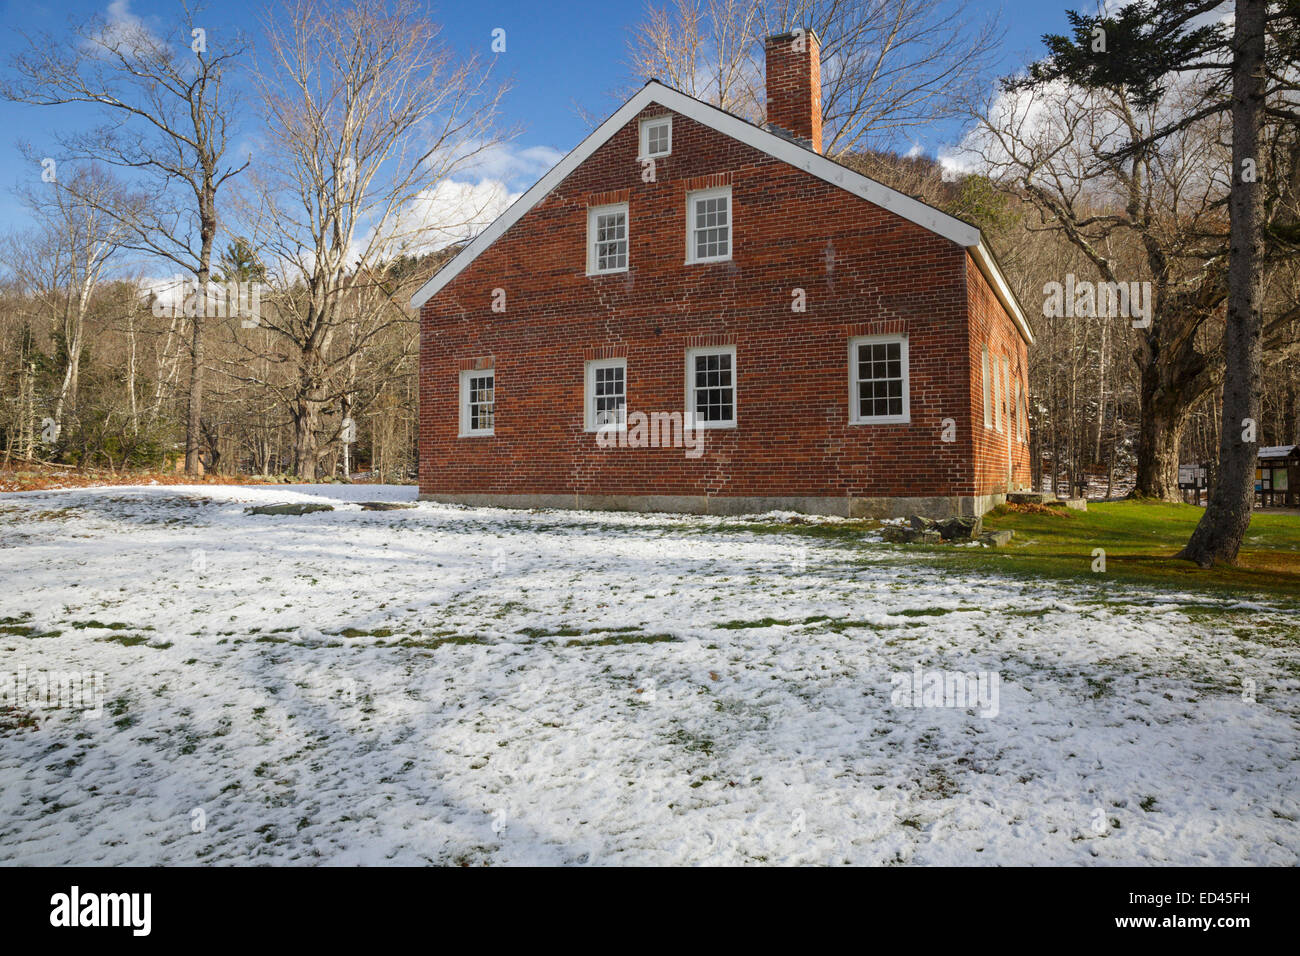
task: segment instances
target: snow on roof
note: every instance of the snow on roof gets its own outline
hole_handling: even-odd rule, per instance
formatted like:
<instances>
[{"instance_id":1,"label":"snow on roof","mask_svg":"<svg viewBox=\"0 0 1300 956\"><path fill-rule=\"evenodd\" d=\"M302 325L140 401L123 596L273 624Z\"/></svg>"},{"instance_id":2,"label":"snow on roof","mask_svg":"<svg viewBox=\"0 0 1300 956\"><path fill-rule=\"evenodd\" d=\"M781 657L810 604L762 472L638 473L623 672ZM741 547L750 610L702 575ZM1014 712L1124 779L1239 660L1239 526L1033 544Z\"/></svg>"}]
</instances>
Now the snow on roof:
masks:
<instances>
[{"instance_id":1,"label":"snow on roof","mask_svg":"<svg viewBox=\"0 0 1300 956\"><path fill-rule=\"evenodd\" d=\"M1261 448L1258 453L1258 457L1262 459L1287 458L1300 449L1300 445L1287 445L1285 446L1271 446Z\"/></svg>"}]
</instances>

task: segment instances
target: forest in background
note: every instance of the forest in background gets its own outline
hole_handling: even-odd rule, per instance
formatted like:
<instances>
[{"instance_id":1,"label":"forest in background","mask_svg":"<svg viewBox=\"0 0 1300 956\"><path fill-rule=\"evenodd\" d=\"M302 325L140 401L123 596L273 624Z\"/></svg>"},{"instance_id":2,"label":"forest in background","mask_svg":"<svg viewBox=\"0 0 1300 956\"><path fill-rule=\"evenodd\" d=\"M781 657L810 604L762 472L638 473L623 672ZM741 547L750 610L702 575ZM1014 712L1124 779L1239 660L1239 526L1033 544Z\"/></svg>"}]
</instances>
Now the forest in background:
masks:
<instances>
[{"instance_id":1,"label":"forest in background","mask_svg":"<svg viewBox=\"0 0 1300 956\"><path fill-rule=\"evenodd\" d=\"M343 12L306 0L269 8L267 36L193 49L194 13L179 15L174 36L91 23L38 43L6 68L0 94L30 104L90 103L141 130L129 137L89 129L58 143L58 173L48 179L42 150L31 148L32 183L22 190L37 225L0 241L0 455L4 461L323 478L361 472L389 481L411 480L416 464L418 331L408 298L459 246L430 247L429 233L451 234L483 210L425 210L425 197L517 132L502 123L489 61L444 48L433 24L415 4L356 1ZM1229 132L1227 115L1213 112L1156 141L1150 135L1165 119L1200 103L1196 76L1141 107L1122 91L1049 84L1013 89L990 73L997 23L959 1L887 0L880 4L683 0L649 10L628 41L631 83L652 75L746 117L762 119L762 37L808 22L823 36L825 151L839 162L980 227L1010 278L1037 337L1030 354L1031 447L1036 479L1173 498L1177 463L1213 461L1218 452L1227 271ZM1274 244L1263 264L1264 351L1259 445L1300 443L1300 228L1300 129L1279 117L1265 123L1260 168ZM1121 315L1050 315L1044 290L1066 278L1151 285L1152 321L1143 329ZM200 282L258 284L261 311L255 323L201 300L175 309L148 288L166 269ZM908 154L911 134L957 116L968 122L961 151L943 161ZM229 155L228 142L236 111L255 116L269 133L267 150L248 161Z\"/></svg>"}]
</instances>

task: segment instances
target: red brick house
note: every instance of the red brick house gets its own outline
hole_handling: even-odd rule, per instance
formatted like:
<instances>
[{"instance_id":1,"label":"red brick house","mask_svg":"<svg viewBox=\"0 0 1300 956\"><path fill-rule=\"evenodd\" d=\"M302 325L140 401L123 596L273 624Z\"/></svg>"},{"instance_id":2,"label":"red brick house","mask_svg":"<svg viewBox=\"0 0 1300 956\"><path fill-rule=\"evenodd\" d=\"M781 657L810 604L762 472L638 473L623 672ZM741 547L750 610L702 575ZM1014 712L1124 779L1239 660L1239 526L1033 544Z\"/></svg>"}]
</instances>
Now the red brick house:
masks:
<instances>
[{"instance_id":1,"label":"red brick house","mask_svg":"<svg viewBox=\"0 0 1300 956\"><path fill-rule=\"evenodd\" d=\"M1026 362L1033 333L979 230L821 156L819 41L809 32L767 40L768 123L762 128L652 80L431 278L411 300L420 313L420 497L473 504L737 513L774 509L858 516L980 513L1029 481Z\"/></svg>"}]
</instances>

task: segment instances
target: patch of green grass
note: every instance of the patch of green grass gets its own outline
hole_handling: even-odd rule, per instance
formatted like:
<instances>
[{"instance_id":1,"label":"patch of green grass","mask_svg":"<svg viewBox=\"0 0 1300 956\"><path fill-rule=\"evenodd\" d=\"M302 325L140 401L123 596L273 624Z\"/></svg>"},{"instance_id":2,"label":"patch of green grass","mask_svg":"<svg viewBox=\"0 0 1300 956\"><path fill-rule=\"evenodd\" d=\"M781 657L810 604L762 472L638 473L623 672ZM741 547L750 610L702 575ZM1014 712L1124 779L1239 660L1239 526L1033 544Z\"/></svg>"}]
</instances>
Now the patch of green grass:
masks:
<instances>
[{"instance_id":1,"label":"patch of green grass","mask_svg":"<svg viewBox=\"0 0 1300 956\"><path fill-rule=\"evenodd\" d=\"M0 734L18 730L37 729L39 725L34 714L14 706L2 706L0 710Z\"/></svg>"},{"instance_id":2,"label":"patch of green grass","mask_svg":"<svg viewBox=\"0 0 1300 956\"><path fill-rule=\"evenodd\" d=\"M487 638L480 635L452 635L425 639L404 638L396 642L394 646L409 648L433 649L446 645L479 645L488 643Z\"/></svg>"},{"instance_id":3,"label":"patch of green grass","mask_svg":"<svg viewBox=\"0 0 1300 956\"><path fill-rule=\"evenodd\" d=\"M1205 570L1173 556L1185 545L1205 509L1178 503L1132 500L1089 504L1086 512L1067 511L1063 516L1019 512L1003 506L985 514L985 529L1015 531L1014 540L1000 549L958 548L917 554L917 559L972 570L987 568L1000 575L1069 579L1103 585L1112 582L1237 595L1254 592L1294 597L1300 594L1300 515L1255 513L1237 566ZM1105 571L1093 572L1094 549L1105 551Z\"/></svg>"},{"instance_id":4,"label":"patch of green grass","mask_svg":"<svg viewBox=\"0 0 1300 956\"><path fill-rule=\"evenodd\" d=\"M703 754L711 757L715 748L715 743L712 739L681 729L677 729L667 737L669 742L689 752Z\"/></svg>"},{"instance_id":5,"label":"patch of green grass","mask_svg":"<svg viewBox=\"0 0 1300 956\"><path fill-rule=\"evenodd\" d=\"M349 638L355 638L368 636L382 638L387 638L393 636L393 630L386 628L379 628L371 630L367 630L349 627L337 632L341 636Z\"/></svg>"},{"instance_id":6,"label":"patch of green grass","mask_svg":"<svg viewBox=\"0 0 1300 956\"><path fill-rule=\"evenodd\" d=\"M644 644L666 642L674 642L679 639L673 634L652 634L619 632L594 640L570 640L566 642L565 647L612 646L634 644Z\"/></svg>"},{"instance_id":7,"label":"patch of green grass","mask_svg":"<svg viewBox=\"0 0 1300 956\"><path fill-rule=\"evenodd\" d=\"M540 639L554 637L573 637L587 633L584 629L568 626L563 626L558 628L552 629L533 627L527 627L520 629L517 633L531 638Z\"/></svg>"},{"instance_id":8,"label":"patch of green grass","mask_svg":"<svg viewBox=\"0 0 1300 956\"><path fill-rule=\"evenodd\" d=\"M99 638L98 640L106 642L115 642L127 647L132 647L144 644L150 639L146 636L142 635L114 635L109 637Z\"/></svg>"},{"instance_id":9,"label":"patch of green grass","mask_svg":"<svg viewBox=\"0 0 1300 956\"><path fill-rule=\"evenodd\" d=\"M761 619L749 620L732 620L716 625L717 629L734 630L771 627L776 626L789 626L802 622L795 620L766 617Z\"/></svg>"}]
</instances>

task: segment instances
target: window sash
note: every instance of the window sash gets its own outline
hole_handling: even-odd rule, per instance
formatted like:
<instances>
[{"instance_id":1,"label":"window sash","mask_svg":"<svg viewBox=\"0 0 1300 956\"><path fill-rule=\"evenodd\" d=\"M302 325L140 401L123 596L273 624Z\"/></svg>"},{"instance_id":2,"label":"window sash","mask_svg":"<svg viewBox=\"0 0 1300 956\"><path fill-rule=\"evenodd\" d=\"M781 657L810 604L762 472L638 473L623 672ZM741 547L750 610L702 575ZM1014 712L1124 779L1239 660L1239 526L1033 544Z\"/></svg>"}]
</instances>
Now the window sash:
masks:
<instances>
[{"instance_id":1,"label":"window sash","mask_svg":"<svg viewBox=\"0 0 1300 956\"><path fill-rule=\"evenodd\" d=\"M627 271L630 251L627 204L589 208L588 219L588 274L613 273Z\"/></svg>"},{"instance_id":2,"label":"window sash","mask_svg":"<svg viewBox=\"0 0 1300 956\"><path fill-rule=\"evenodd\" d=\"M985 428L991 428L993 413L991 389L989 352L986 344L981 350L982 370L983 423Z\"/></svg>"},{"instance_id":3,"label":"window sash","mask_svg":"<svg viewBox=\"0 0 1300 956\"><path fill-rule=\"evenodd\" d=\"M737 424L736 351L733 347L708 347L688 349L686 360L686 405L689 421L698 427L733 427Z\"/></svg>"},{"instance_id":4,"label":"window sash","mask_svg":"<svg viewBox=\"0 0 1300 956\"><path fill-rule=\"evenodd\" d=\"M1013 422L1010 409L1011 393L1008 358L1004 355L1001 359L1002 383L1002 398L1004 406L1003 413L1006 424L1008 437L1012 434Z\"/></svg>"},{"instance_id":5,"label":"window sash","mask_svg":"<svg viewBox=\"0 0 1300 956\"><path fill-rule=\"evenodd\" d=\"M640 159L660 158L671 154L672 125L671 117L656 117L642 121L640 128Z\"/></svg>"},{"instance_id":6,"label":"window sash","mask_svg":"<svg viewBox=\"0 0 1300 956\"><path fill-rule=\"evenodd\" d=\"M689 193L687 205L687 262L692 263L730 260L732 252L732 215L730 186L726 188Z\"/></svg>"},{"instance_id":7,"label":"window sash","mask_svg":"<svg viewBox=\"0 0 1300 956\"><path fill-rule=\"evenodd\" d=\"M855 338L850 342L850 421L854 423L910 423L910 411L908 345L906 336L886 335Z\"/></svg>"},{"instance_id":8,"label":"window sash","mask_svg":"<svg viewBox=\"0 0 1300 956\"><path fill-rule=\"evenodd\" d=\"M587 431L597 431L608 428L621 429L626 428L627 402L627 376L625 359L611 359L587 362L585 392L585 418Z\"/></svg>"},{"instance_id":9,"label":"window sash","mask_svg":"<svg viewBox=\"0 0 1300 956\"><path fill-rule=\"evenodd\" d=\"M1002 380L998 368L998 358L994 355L991 360L993 381L994 401L994 426L999 433L1003 432L1003 411Z\"/></svg>"},{"instance_id":10,"label":"window sash","mask_svg":"<svg viewBox=\"0 0 1300 956\"><path fill-rule=\"evenodd\" d=\"M494 435L495 419L495 375L494 370L463 371L461 378L461 435Z\"/></svg>"}]
</instances>

